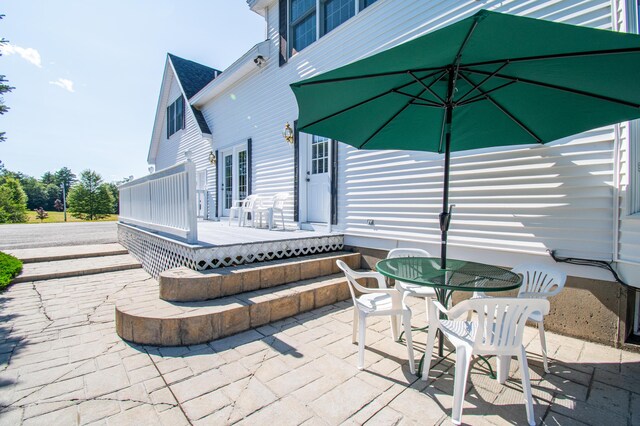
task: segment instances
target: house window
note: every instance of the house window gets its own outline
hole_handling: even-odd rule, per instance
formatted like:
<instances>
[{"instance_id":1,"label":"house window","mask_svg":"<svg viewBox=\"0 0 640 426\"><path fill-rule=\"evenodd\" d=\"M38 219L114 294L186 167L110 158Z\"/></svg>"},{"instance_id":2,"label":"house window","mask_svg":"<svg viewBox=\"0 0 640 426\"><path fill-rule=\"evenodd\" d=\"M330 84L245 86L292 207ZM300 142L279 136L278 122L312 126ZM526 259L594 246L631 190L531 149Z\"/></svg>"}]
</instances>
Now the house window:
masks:
<instances>
[{"instance_id":1,"label":"house window","mask_svg":"<svg viewBox=\"0 0 640 426\"><path fill-rule=\"evenodd\" d=\"M291 56L305 48L346 21L360 11L373 4L377 0L281 0L281 13L288 13L288 16L281 16L282 22L288 22L288 27L280 27L281 33L288 31L288 38L282 33L281 42L286 43L287 38L290 42L287 56ZM285 53L281 53L281 64L286 60ZM281 52L287 52L286 45ZM288 3L288 9L284 9Z\"/></svg>"},{"instance_id":2,"label":"house window","mask_svg":"<svg viewBox=\"0 0 640 426\"><path fill-rule=\"evenodd\" d=\"M184 108L184 100L182 96L181 96L168 107L167 108L167 138L168 138L179 130L184 129L185 125Z\"/></svg>"},{"instance_id":3,"label":"house window","mask_svg":"<svg viewBox=\"0 0 640 426\"><path fill-rule=\"evenodd\" d=\"M360 0L360 10L361 10L371 5L377 1L378 0Z\"/></svg>"},{"instance_id":4,"label":"house window","mask_svg":"<svg viewBox=\"0 0 640 426\"><path fill-rule=\"evenodd\" d=\"M292 54L300 51L315 41L316 37L316 0L291 0L290 7L291 27Z\"/></svg>"},{"instance_id":5,"label":"house window","mask_svg":"<svg viewBox=\"0 0 640 426\"><path fill-rule=\"evenodd\" d=\"M352 0L322 0L323 6L322 23L323 29L322 33L325 34L329 32L347 20L355 14L355 2Z\"/></svg>"}]
</instances>

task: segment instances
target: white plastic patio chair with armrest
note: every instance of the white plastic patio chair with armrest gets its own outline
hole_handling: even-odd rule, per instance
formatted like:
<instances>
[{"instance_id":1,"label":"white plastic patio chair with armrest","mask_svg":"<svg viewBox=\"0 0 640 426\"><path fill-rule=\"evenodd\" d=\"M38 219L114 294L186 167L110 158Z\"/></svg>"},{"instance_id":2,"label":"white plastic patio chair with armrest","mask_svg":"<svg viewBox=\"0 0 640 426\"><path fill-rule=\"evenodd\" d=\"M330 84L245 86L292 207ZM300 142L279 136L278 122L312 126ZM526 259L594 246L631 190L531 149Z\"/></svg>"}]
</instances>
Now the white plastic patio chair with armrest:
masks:
<instances>
[{"instance_id":1,"label":"white plastic patio chair with armrest","mask_svg":"<svg viewBox=\"0 0 640 426\"><path fill-rule=\"evenodd\" d=\"M232 205L229 209L229 225L231 225L233 219L237 219L238 225L239 227L241 224L243 215L242 213L245 202L251 198L255 198L255 195L250 195L245 198L241 200L233 200Z\"/></svg>"},{"instance_id":2,"label":"white plastic patio chair with armrest","mask_svg":"<svg viewBox=\"0 0 640 426\"><path fill-rule=\"evenodd\" d=\"M474 355L497 356L498 366L498 382L505 383L508 374L511 357L516 356L519 361L528 423L535 426L529 371L525 349L522 343L525 324L530 315L535 312L546 314L549 310L549 302L545 299L507 298L490 297L465 300L448 310L437 301L433 300L430 312L430 328L425 352L432 358L436 335L439 329L456 348L456 359L452 416L452 422L457 425L461 424L461 419L466 385L471 359ZM476 321L454 320L471 311L478 315ZM427 381L430 368L430 359L424 369L422 379ZM442 320L438 319L438 312L444 313L450 319Z\"/></svg>"},{"instance_id":3,"label":"white plastic patio chair with armrest","mask_svg":"<svg viewBox=\"0 0 640 426\"><path fill-rule=\"evenodd\" d=\"M566 281L566 274L563 272L549 266L540 264L519 264L512 269L512 272L519 274L523 277L523 282L516 297L521 298L541 298L546 299L560 293L564 288ZM544 315L539 312L533 312L529 317L529 321L533 322L538 326L543 359L544 371L549 374L545 333L544 328ZM479 292L475 292L473 298L488 297L485 293Z\"/></svg>"},{"instance_id":4,"label":"white plastic patio chair with armrest","mask_svg":"<svg viewBox=\"0 0 640 426\"><path fill-rule=\"evenodd\" d=\"M414 356L412 339L410 330L411 312L402 302L402 295L397 289L387 288L384 277L376 272L360 272L354 271L341 260L336 260L337 265L345 274L354 305L354 318L352 339L353 343L358 342L358 369L364 369L364 355L366 331L366 318L372 316L390 316L391 331L393 340L398 341L398 316L402 317L405 331L410 373L415 374ZM359 284L356 280L371 278L377 280L378 288L368 288ZM356 297L356 292L361 294Z\"/></svg>"},{"instance_id":5,"label":"white plastic patio chair with armrest","mask_svg":"<svg viewBox=\"0 0 640 426\"><path fill-rule=\"evenodd\" d=\"M270 230L274 228L274 216L279 213L282 225L282 229L285 230L284 214L284 210L286 202L289 197L289 193L283 192L275 194L272 198L266 199L256 209L256 214L259 219L260 226L262 226L262 219L265 218L269 229Z\"/></svg>"},{"instance_id":6,"label":"white plastic patio chair with armrest","mask_svg":"<svg viewBox=\"0 0 640 426\"><path fill-rule=\"evenodd\" d=\"M257 206L260 202L260 197L254 194L246 197L243 201L240 211L239 226L246 226L247 221L251 221L251 226L254 226L256 217L255 210Z\"/></svg>"},{"instance_id":7,"label":"white plastic patio chair with armrest","mask_svg":"<svg viewBox=\"0 0 640 426\"><path fill-rule=\"evenodd\" d=\"M434 288L405 282L396 280L396 288L403 293L403 304L406 297L411 297L424 298L425 300L427 320L429 317L428 312L430 300L436 298L436 292ZM387 256L387 259L406 257L430 257L430 254L426 250L414 248L397 248L390 251Z\"/></svg>"}]
</instances>

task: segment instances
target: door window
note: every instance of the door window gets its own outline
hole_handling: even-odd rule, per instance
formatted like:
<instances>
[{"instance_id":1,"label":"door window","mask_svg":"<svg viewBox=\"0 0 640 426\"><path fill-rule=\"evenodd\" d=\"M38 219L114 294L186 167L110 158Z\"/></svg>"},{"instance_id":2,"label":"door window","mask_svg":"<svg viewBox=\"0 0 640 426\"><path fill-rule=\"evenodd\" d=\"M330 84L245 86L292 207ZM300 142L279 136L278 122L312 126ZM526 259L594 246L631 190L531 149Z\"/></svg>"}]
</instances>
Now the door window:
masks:
<instances>
[{"instance_id":1,"label":"door window","mask_svg":"<svg viewBox=\"0 0 640 426\"><path fill-rule=\"evenodd\" d=\"M311 144L311 174L318 174L327 173L329 170L329 139L322 137L314 135Z\"/></svg>"},{"instance_id":2,"label":"door window","mask_svg":"<svg viewBox=\"0 0 640 426\"><path fill-rule=\"evenodd\" d=\"M225 155L224 160L224 208L228 209L232 207L233 197L233 155L232 154L228 155Z\"/></svg>"}]
</instances>

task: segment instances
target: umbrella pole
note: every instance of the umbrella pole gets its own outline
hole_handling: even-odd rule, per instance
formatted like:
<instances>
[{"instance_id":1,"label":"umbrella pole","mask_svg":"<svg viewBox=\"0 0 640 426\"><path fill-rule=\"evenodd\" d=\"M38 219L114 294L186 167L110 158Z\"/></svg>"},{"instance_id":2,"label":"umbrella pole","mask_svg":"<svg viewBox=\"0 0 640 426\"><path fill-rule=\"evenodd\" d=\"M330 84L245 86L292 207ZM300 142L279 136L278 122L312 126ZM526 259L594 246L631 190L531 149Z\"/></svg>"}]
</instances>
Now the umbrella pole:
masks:
<instances>
[{"instance_id":1,"label":"umbrella pole","mask_svg":"<svg viewBox=\"0 0 640 426\"><path fill-rule=\"evenodd\" d=\"M454 81L454 71L452 67L449 71L448 92L446 101L445 112L445 148L443 188L443 206L439 218L441 233L441 269L446 269L447 253L447 234L451 218L451 213L449 205L449 188L450 172L451 138L452 117L453 107L452 103L453 99Z\"/></svg>"}]
</instances>

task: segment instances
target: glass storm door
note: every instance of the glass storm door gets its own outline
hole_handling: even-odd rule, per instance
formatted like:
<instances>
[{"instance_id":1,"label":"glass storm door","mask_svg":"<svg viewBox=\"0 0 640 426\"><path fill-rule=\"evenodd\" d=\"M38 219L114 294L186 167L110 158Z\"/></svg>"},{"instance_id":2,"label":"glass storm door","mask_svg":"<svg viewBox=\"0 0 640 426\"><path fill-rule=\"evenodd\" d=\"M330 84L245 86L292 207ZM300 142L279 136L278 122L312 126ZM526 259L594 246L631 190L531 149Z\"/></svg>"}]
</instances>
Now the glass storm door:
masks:
<instances>
[{"instance_id":1,"label":"glass storm door","mask_svg":"<svg viewBox=\"0 0 640 426\"><path fill-rule=\"evenodd\" d=\"M331 184L330 159L330 151L331 143L330 139L313 135L307 152L307 221L315 223L328 223L330 219Z\"/></svg>"},{"instance_id":2,"label":"glass storm door","mask_svg":"<svg viewBox=\"0 0 640 426\"><path fill-rule=\"evenodd\" d=\"M221 198L221 216L229 216L229 209L233 206L235 201L244 199L248 194L248 154L246 145L244 144L222 152L221 177L220 175L221 183L220 190Z\"/></svg>"}]
</instances>

